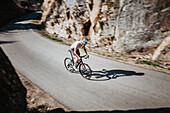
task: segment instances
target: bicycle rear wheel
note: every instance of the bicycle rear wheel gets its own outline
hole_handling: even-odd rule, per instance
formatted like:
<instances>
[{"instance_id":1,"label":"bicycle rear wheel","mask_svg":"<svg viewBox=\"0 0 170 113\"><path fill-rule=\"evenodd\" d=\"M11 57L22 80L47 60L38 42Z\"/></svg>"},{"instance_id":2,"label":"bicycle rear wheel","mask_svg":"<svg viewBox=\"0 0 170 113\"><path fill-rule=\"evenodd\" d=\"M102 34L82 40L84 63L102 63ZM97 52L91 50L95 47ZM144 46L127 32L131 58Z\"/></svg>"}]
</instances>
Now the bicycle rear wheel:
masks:
<instances>
[{"instance_id":1,"label":"bicycle rear wheel","mask_svg":"<svg viewBox=\"0 0 170 113\"><path fill-rule=\"evenodd\" d=\"M74 65L73 61L69 58L65 58L64 62L65 68L69 71L73 73L74 72L73 65Z\"/></svg>"},{"instance_id":2,"label":"bicycle rear wheel","mask_svg":"<svg viewBox=\"0 0 170 113\"><path fill-rule=\"evenodd\" d=\"M85 78L88 79L90 79L92 75L92 71L88 64L82 63L84 64L80 64L79 69L80 74Z\"/></svg>"}]
</instances>

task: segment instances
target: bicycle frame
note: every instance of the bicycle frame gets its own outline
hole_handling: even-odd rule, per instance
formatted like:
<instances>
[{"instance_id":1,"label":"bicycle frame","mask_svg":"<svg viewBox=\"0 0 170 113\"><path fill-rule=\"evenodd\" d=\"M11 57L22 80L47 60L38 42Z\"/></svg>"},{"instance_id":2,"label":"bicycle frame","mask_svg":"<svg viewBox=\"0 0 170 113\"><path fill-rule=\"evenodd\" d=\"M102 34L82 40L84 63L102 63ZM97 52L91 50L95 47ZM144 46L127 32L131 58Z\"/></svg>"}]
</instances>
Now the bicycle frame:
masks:
<instances>
[{"instance_id":1,"label":"bicycle frame","mask_svg":"<svg viewBox=\"0 0 170 113\"><path fill-rule=\"evenodd\" d=\"M85 54L84 56L80 56L80 60L77 62L77 66L76 66L79 70L80 73L84 78L89 79L91 78L92 72L91 68L87 65L89 64L83 63L83 58L87 59L85 58L87 58ZM64 60L64 64L67 70L73 73L77 73L79 71L75 71L73 68L74 64L75 65L74 61L74 57L71 51L72 50L67 50L70 52L71 58L70 57L66 57Z\"/></svg>"},{"instance_id":2,"label":"bicycle frame","mask_svg":"<svg viewBox=\"0 0 170 113\"><path fill-rule=\"evenodd\" d=\"M80 56L80 61L77 62L77 68L81 63L83 67L84 67L82 59L82 57L83 57L85 56ZM74 58L71 51L69 49L68 51L70 52L72 61L73 61L73 65L74 63Z\"/></svg>"},{"instance_id":3,"label":"bicycle frame","mask_svg":"<svg viewBox=\"0 0 170 113\"><path fill-rule=\"evenodd\" d=\"M83 68L83 70L85 70L85 66L84 66L82 58L80 58L80 62L79 60L77 67L78 65L79 67L80 63Z\"/></svg>"},{"instance_id":4,"label":"bicycle frame","mask_svg":"<svg viewBox=\"0 0 170 113\"><path fill-rule=\"evenodd\" d=\"M72 61L74 65L74 58L71 51L69 49L68 51L70 52Z\"/></svg>"}]
</instances>

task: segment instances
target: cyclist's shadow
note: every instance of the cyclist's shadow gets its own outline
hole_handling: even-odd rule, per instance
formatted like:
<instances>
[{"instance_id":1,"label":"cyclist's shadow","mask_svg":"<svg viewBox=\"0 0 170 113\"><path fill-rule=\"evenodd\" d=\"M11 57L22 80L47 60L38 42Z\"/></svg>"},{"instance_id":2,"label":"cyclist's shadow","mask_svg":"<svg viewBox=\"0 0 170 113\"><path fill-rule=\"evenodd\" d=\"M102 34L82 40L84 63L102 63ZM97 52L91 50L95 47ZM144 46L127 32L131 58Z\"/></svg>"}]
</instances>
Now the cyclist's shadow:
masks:
<instances>
[{"instance_id":1,"label":"cyclist's shadow","mask_svg":"<svg viewBox=\"0 0 170 113\"><path fill-rule=\"evenodd\" d=\"M100 71L92 71L92 75L89 80L102 81L106 80L115 79L119 77L130 76L142 76L145 74L143 73L138 73L134 71L124 70L108 70L104 69Z\"/></svg>"}]
</instances>

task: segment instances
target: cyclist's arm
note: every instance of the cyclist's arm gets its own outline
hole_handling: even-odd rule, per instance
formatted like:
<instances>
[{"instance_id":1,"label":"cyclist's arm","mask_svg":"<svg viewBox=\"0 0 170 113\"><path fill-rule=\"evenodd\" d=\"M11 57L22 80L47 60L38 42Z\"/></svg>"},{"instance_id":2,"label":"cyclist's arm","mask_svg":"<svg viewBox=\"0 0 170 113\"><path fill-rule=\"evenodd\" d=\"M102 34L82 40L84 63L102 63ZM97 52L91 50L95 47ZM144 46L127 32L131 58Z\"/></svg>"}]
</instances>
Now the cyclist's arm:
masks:
<instances>
[{"instance_id":1,"label":"cyclist's arm","mask_svg":"<svg viewBox=\"0 0 170 113\"><path fill-rule=\"evenodd\" d=\"M83 47L85 52L88 57L89 55L87 53L86 47L84 45Z\"/></svg>"}]
</instances>

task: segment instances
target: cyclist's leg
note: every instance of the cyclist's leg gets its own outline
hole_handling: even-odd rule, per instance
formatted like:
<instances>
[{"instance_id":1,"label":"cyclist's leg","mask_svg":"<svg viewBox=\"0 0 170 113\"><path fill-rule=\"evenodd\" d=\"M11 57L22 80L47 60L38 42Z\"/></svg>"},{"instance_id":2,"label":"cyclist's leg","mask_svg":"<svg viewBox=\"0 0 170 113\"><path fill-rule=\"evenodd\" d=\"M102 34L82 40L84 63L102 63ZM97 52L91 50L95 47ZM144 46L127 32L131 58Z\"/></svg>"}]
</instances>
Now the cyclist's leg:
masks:
<instances>
[{"instance_id":1,"label":"cyclist's leg","mask_svg":"<svg viewBox=\"0 0 170 113\"><path fill-rule=\"evenodd\" d=\"M71 52L73 56L75 56L74 51L74 49L70 49Z\"/></svg>"},{"instance_id":2,"label":"cyclist's leg","mask_svg":"<svg viewBox=\"0 0 170 113\"><path fill-rule=\"evenodd\" d=\"M80 58L80 53L79 49L77 49L76 53ZM80 59L79 60L76 56L75 66L77 67L77 63Z\"/></svg>"},{"instance_id":3,"label":"cyclist's leg","mask_svg":"<svg viewBox=\"0 0 170 113\"><path fill-rule=\"evenodd\" d=\"M79 71L77 69L77 65L78 59L75 54L74 52L74 48L69 50L71 51L73 57L75 57L74 66L73 67L75 71ZM78 49L77 49L76 53L79 55L80 55L80 53Z\"/></svg>"},{"instance_id":4,"label":"cyclist's leg","mask_svg":"<svg viewBox=\"0 0 170 113\"><path fill-rule=\"evenodd\" d=\"M78 48L76 52L77 53L80 58L80 52Z\"/></svg>"}]
</instances>

